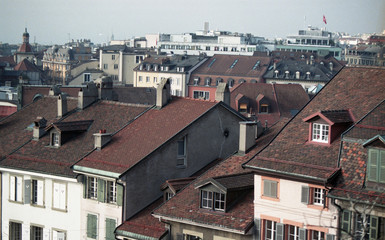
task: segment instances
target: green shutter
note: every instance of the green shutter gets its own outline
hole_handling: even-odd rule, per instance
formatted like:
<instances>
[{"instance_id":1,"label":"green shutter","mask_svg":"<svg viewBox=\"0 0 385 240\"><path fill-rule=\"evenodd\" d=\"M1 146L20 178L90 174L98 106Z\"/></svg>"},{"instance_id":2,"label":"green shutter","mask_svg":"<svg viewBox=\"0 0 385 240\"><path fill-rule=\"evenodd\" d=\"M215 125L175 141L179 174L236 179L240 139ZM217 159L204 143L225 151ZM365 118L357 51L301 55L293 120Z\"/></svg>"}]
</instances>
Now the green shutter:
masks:
<instances>
[{"instance_id":1,"label":"green shutter","mask_svg":"<svg viewBox=\"0 0 385 240\"><path fill-rule=\"evenodd\" d=\"M106 182L102 179L98 179L97 190L97 198L99 202L105 202L105 188Z\"/></svg>"},{"instance_id":2,"label":"green shutter","mask_svg":"<svg viewBox=\"0 0 385 240\"><path fill-rule=\"evenodd\" d=\"M256 240L260 240L261 238L261 219L255 218L257 219L254 219L255 228L254 239Z\"/></svg>"},{"instance_id":3,"label":"green shutter","mask_svg":"<svg viewBox=\"0 0 385 240\"><path fill-rule=\"evenodd\" d=\"M306 229L300 228L299 229L299 238L297 239L302 240L306 240Z\"/></svg>"},{"instance_id":4,"label":"green shutter","mask_svg":"<svg viewBox=\"0 0 385 240\"><path fill-rule=\"evenodd\" d=\"M96 239L97 235L97 216L92 214L88 214L87 217L87 237L91 238Z\"/></svg>"},{"instance_id":5,"label":"green shutter","mask_svg":"<svg viewBox=\"0 0 385 240\"><path fill-rule=\"evenodd\" d=\"M106 218L105 222L106 226L106 240L115 240L115 237L114 233L116 226L116 221L117 220L113 219Z\"/></svg>"},{"instance_id":6,"label":"green shutter","mask_svg":"<svg viewBox=\"0 0 385 240\"><path fill-rule=\"evenodd\" d=\"M326 234L326 240L334 240L335 239L335 235L330 234Z\"/></svg>"},{"instance_id":7,"label":"green shutter","mask_svg":"<svg viewBox=\"0 0 385 240\"><path fill-rule=\"evenodd\" d=\"M276 231L277 235L276 236L276 240L283 240L284 238L284 224L280 223L277 223L276 226Z\"/></svg>"},{"instance_id":8,"label":"green shutter","mask_svg":"<svg viewBox=\"0 0 385 240\"><path fill-rule=\"evenodd\" d=\"M123 204L123 197L124 199L123 194L124 190L122 185L118 184L116 184L117 190L117 202L118 206L122 206Z\"/></svg>"},{"instance_id":9,"label":"green shutter","mask_svg":"<svg viewBox=\"0 0 385 240\"><path fill-rule=\"evenodd\" d=\"M367 177L369 181L378 181L377 171L378 161L378 150L370 149L369 149L369 158L368 162L367 171L368 172Z\"/></svg>"},{"instance_id":10,"label":"green shutter","mask_svg":"<svg viewBox=\"0 0 385 240\"><path fill-rule=\"evenodd\" d=\"M301 203L308 204L309 204L309 187L307 186L302 186L301 197Z\"/></svg>"},{"instance_id":11,"label":"green shutter","mask_svg":"<svg viewBox=\"0 0 385 240\"><path fill-rule=\"evenodd\" d=\"M379 168L379 182L384 183L385 183L385 151L380 151Z\"/></svg>"},{"instance_id":12,"label":"green shutter","mask_svg":"<svg viewBox=\"0 0 385 240\"><path fill-rule=\"evenodd\" d=\"M83 175L82 177L83 189L83 198L87 198L87 176Z\"/></svg>"},{"instance_id":13,"label":"green shutter","mask_svg":"<svg viewBox=\"0 0 385 240\"><path fill-rule=\"evenodd\" d=\"M341 228L344 233L350 233L350 230L351 226L350 228L351 218L351 212L347 210L343 210L341 220Z\"/></svg>"},{"instance_id":14,"label":"green shutter","mask_svg":"<svg viewBox=\"0 0 385 240\"><path fill-rule=\"evenodd\" d=\"M31 181L29 178L28 180L24 180L24 203L26 204L30 204L31 202L31 195L32 189L31 191L32 186Z\"/></svg>"},{"instance_id":15,"label":"green shutter","mask_svg":"<svg viewBox=\"0 0 385 240\"><path fill-rule=\"evenodd\" d=\"M370 216L370 221L369 238L371 240L375 240L379 238L377 238L378 232L378 217L374 216Z\"/></svg>"}]
</instances>

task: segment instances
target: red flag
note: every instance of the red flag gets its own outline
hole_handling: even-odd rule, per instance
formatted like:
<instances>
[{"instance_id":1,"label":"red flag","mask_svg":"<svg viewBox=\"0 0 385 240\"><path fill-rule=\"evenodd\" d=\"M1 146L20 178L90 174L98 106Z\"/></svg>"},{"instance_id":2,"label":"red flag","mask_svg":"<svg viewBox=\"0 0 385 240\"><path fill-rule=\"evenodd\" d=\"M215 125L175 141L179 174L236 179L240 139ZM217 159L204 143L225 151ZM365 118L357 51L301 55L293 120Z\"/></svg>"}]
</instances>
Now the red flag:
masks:
<instances>
[{"instance_id":1,"label":"red flag","mask_svg":"<svg viewBox=\"0 0 385 240\"><path fill-rule=\"evenodd\" d=\"M325 16L323 14L323 21L326 25L327 23Z\"/></svg>"}]
</instances>

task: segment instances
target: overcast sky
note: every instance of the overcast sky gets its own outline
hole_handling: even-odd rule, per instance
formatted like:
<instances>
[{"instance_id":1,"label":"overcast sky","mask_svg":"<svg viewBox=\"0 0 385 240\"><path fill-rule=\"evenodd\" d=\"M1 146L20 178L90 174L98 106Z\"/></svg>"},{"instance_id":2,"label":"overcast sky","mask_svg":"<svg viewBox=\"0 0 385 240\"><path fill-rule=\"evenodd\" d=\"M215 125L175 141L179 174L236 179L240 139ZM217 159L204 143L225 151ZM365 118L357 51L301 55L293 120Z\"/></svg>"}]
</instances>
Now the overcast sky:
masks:
<instances>
[{"instance_id":1,"label":"overcast sky","mask_svg":"<svg viewBox=\"0 0 385 240\"><path fill-rule=\"evenodd\" d=\"M71 39L89 39L96 43L107 42L113 33L115 40L127 39L136 36L143 36L148 33L185 33L203 29L204 22L209 22L211 30L223 30L235 32L248 33L268 38L283 37L296 33L308 25L319 27L326 27L330 31L346 32L350 34L365 33L381 33L385 28L385 0L146 0L142 1L124 0L0 0L0 42L7 43L21 43L24 27L28 28L31 43L35 42L43 44L62 44ZM324 14L327 21L326 25L321 21Z\"/></svg>"}]
</instances>

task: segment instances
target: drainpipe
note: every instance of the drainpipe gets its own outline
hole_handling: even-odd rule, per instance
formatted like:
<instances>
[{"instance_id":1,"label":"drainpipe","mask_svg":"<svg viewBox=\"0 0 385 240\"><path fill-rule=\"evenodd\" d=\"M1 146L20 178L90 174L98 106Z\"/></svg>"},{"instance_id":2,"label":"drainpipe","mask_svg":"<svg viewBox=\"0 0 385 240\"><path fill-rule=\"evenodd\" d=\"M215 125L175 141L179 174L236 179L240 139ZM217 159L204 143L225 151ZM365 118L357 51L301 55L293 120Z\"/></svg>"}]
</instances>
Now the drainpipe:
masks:
<instances>
[{"instance_id":1,"label":"drainpipe","mask_svg":"<svg viewBox=\"0 0 385 240\"><path fill-rule=\"evenodd\" d=\"M337 206L338 212L337 229L337 234L336 239L340 239L341 235L341 225L340 220L342 216L342 211L343 211L342 207L335 202L337 200L334 198L333 197L331 202L336 208Z\"/></svg>"}]
</instances>

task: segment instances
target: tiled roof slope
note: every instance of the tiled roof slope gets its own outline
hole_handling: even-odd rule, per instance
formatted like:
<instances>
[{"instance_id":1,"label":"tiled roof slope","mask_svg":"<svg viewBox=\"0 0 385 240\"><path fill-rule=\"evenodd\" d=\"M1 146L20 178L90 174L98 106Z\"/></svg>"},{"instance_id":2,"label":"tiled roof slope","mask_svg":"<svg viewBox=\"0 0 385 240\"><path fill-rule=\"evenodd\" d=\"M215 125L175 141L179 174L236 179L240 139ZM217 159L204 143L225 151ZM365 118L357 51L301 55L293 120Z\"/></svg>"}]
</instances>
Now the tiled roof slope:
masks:
<instances>
[{"instance_id":1,"label":"tiled roof slope","mask_svg":"<svg viewBox=\"0 0 385 240\"><path fill-rule=\"evenodd\" d=\"M133 166L146 156L187 126L213 107L218 103L213 102L174 97L172 101L160 110L152 109L148 111L112 137L111 143L105 146L102 151L95 151L77 163L76 165L86 167L108 171L121 174ZM130 156L128 159L126 156Z\"/></svg>"},{"instance_id":2,"label":"tiled roof slope","mask_svg":"<svg viewBox=\"0 0 385 240\"><path fill-rule=\"evenodd\" d=\"M94 149L94 138L93 134L98 132L100 129L104 129L108 132L116 132L137 116L147 109L147 107L136 106L108 101L99 101L81 111L76 111L65 118L62 122L72 122L94 120L87 131L79 133L61 146L57 148L52 147L48 147L50 139L49 134L45 134L42 138L37 141L33 140L22 147L4 160L0 162L0 165L4 167L21 169L58 175L72 177L75 175L70 167L77 161L85 155ZM34 104L44 103L40 100ZM56 100L54 109L56 109Z\"/></svg>"},{"instance_id":3,"label":"tiled roof slope","mask_svg":"<svg viewBox=\"0 0 385 240\"><path fill-rule=\"evenodd\" d=\"M40 116L45 118L48 122L47 121L47 125L57 120L57 98L53 97L44 97L36 102L27 106L23 108L17 112L5 118L0 121L0 159L1 159L31 139L32 139L32 127L36 118ZM72 99L68 99L67 106L69 111L75 109L77 105L77 101ZM26 128L30 126L29 130Z\"/></svg>"},{"instance_id":4,"label":"tiled roof slope","mask_svg":"<svg viewBox=\"0 0 385 240\"><path fill-rule=\"evenodd\" d=\"M189 85L194 85L194 76L199 76L204 77L208 76L237 77L241 77L250 78L261 79L271 61L270 57L247 56L231 55L215 55L211 57L195 70L193 72L190 78ZM211 86L216 86L216 82L215 79L212 79ZM205 85L204 80L205 79L201 79L199 85ZM259 66L254 67L258 62L259 60ZM225 83L229 79L223 79ZM236 62L234 61L239 60Z\"/></svg>"},{"instance_id":5,"label":"tiled roof slope","mask_svg":"<svg viewBox=\"0 0 385 240\"><path fill-rule=\"evenodd\" d=\"M22 88L22 106L26 106L28 104L32 103L35 97L39 94L43 96L49 94L50 88L53 86L45 85L35 86L23 85ZM80 89L80 87L60 87L61 91L67 93L69 97L77 97Z\"/></svg>"},{"instance_id":6,"label":"tiled roof slope","mask_svg":"<svg viewBox=\"0 0 385 240\"><path fill-rule=\"evenodd\" d=\"M32 63L28 60L26 59L24 59L14 67L14 70L19 71L38 72L40 72L40 70Z\"/></svg>"},{"instance_id":7,"label":"tiled roof slope","mask_svg":"<svg viewBox=\"0 0 385 240\"><path fill-rule=\"evenodd\" d=\"M232 207L224 213L218 214L200 209L199 189L196 189L195 184L211 178L215 178L220 181L220 176L228 175L227 180L232 176L249 173L250 170L242 168L241 164L259 151L268 144L271 139L275 136L288 120L284 119L272 127L263 135L256 140L256 146L245 155L241 156L236 154L224 160L203 174L193 182L183 189L176 195L168 201L163 204L152 213L156 216L176 222L181 221L202 224L206 225L208 228L213 227L219 227L224 230L233 230L241 233L247 231L253 224L253 212L254 206L253 202L254 198L252 189ZM229 184L226 180L225 184Z\"/></svg>"},{"instance_id":8,"label":"tiled roof slope","mask_svg":"<svg viewBox=\"0 0 385 240\"><path fill-rule=\"evenodd\" d=\"M340 165L342 169L342 173L336 186L336 187L331 190L330 195L336 198L348 199L354 201L367 201L385 206L385 193L384 189L375 191L373 187L367 186L366 180L367 164L368 157L367 148L364 148L363 143L377 136L385 136L385 100L381 102L381 103L344 135L342 148L341 150Z\"/></svg>"},{"instance_id":9,"label":"tiled roof slope","mask_svg":"<svg viewBox=\"0 0 385 240\"><path fill-rule=\"evenodd\" d=\"M350 110L353 116L354 120L360 119L383 99L385 88L384 80L385 78L385 68L365 67L345 67L296 115L267 148L262 151L258 156L249 160L244 166L258 170L284 174L288 176L302 177L314 179L324 182L333 174L337 171L337 164L340 142L339 136L328 146L314 144L308 143L309 129L309 125L303 119L319 111L332 110Z\"/></svg>"},{"instance_id":10,"label":"tiled roof slope","mask_svg":"<svg viewBox=\"0 0 385 240\"><path fill-rule=\"evenodd\" d=\"M249 104L250 112L256 115L259 121L264 125L266 120L270 126L277 122L282 117L292 117L291 111L295 110L299 111L309 100L309 97L301 86L297 84L277 84L255 83L243 83L231 89L230 99L230 104L232 108L237 109L236 102L237 97L241 94L249 99ZM259 113L257 101L256 102L257 97L262 95L269 101L269 113Z\"/></svg>"}]
</instances>

